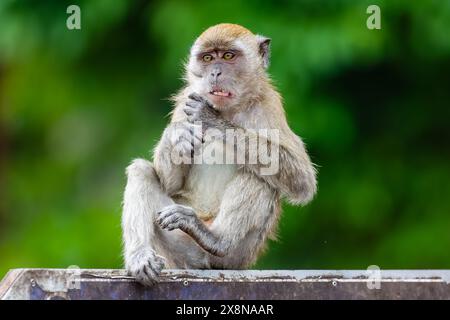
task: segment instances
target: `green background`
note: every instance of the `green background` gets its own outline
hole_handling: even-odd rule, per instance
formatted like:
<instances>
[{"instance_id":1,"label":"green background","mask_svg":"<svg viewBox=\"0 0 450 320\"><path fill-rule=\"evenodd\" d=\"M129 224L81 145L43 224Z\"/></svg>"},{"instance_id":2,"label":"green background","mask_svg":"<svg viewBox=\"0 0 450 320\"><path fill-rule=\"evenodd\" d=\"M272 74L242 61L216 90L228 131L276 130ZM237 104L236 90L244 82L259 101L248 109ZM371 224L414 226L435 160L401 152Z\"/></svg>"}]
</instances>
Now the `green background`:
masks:
<instances>
[{"instance_id":1,"label":"green background","mask_svg":"<svg viewBox=\"0 0 450 320\"><path fill-rule=\"evenodd\" d=\"M314 202L303 208L285 205L280 227L280 241L273 244L255 267L270 269L364 269L373 264L386 268L450 268L450 172L449 168L450 46L450 1L235 1L117 1L103 0L81 1L23 1L1 0L0 5L0 277L11 267L47 267L118 268L122 265L120 220L122 191L125 183L124 169L134 157L147 157L166 124L171 106L167 98L181 86L182 64L195 37L208 26L221 22L239 23L253 31L272 38L272 60L269 71L284 98L288 120L293 130L305 140L312 158L319 168L319 190ZM66 28L66 7L74 2L81 6L82 31L71 31ZM382 30L368 30L366 8L370 3L381 6Z\"/></svg>"}]
</instances>

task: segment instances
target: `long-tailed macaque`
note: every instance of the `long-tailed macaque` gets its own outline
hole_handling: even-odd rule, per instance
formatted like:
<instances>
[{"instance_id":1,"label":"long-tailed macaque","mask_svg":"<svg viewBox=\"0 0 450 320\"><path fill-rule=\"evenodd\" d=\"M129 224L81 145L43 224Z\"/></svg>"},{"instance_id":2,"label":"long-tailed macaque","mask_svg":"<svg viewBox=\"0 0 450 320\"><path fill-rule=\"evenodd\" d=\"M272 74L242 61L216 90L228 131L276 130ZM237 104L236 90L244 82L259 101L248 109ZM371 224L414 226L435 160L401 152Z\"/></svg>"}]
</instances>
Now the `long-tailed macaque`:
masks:
<instances>
[{"instance_id":1,"label":"long-tailed macaque","mask_svg":"<svg viewBox=\"0 0 450 320\"><path fill-rule=\"evenodd\" d=\"M241 269L252 265L263 250L267 239L274 238L280 212L280 199L284 198L295 204L305 204L312 199L316 191L316 171L300 138L291 131L286 120L280 95L274 88L266 71L269 64L270 39L254 34L242 26L231 24L219 24L204 31L193 44L185 70L185 85L173 99L175 105L171 119L154 151L153 162L141 159L134 160L127 168L127 183L124 196L122 220L125 268L140 282L147 285L155 284L162 268ZM216 148L211 152L211 146L224 146L223 152ZM265 164L262 160L262 153L266 154ZM227 139L230 132L232 139Z\"/></svg>"}]
</instances>

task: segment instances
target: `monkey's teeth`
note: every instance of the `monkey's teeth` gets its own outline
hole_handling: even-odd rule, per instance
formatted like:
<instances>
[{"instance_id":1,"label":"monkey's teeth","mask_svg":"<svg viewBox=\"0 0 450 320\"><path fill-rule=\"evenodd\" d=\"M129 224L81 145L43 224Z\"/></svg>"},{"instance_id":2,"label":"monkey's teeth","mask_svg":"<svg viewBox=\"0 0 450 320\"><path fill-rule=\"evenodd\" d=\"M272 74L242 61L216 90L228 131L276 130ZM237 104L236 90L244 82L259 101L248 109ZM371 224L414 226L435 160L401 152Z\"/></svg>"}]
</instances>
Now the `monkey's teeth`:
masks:
<instances>
[{"instance_id":1,"label":"monkey's teeth","mask_svg":"<svg viewBox=\"0 0 450 320\"><path fill-rule=\"evenodd\" d=\"M231 94L229 92L213 91L212 94L214 95L227 97Z\"/></svg>"}]
</instances>

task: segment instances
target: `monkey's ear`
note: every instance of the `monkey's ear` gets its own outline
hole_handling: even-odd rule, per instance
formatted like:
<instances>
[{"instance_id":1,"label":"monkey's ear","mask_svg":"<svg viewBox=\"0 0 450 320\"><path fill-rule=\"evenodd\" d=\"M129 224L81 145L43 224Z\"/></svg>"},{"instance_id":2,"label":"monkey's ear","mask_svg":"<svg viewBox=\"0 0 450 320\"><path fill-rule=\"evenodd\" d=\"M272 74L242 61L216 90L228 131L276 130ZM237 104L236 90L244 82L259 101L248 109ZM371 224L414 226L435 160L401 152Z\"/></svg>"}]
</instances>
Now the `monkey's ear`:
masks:
<instances>
[{"instance_id":1,"label":"monkey's ear","mask_svg":"<svg viewBox=\"0 0 450 320\"><path fill-rule=\"evenodd\" d=\"M263 62L263 66L266 70L268 68L270 61L270 47L271 39L261 35L256 35L259 47L259 53L262 57Z\"/></svg>"}]
</instances>

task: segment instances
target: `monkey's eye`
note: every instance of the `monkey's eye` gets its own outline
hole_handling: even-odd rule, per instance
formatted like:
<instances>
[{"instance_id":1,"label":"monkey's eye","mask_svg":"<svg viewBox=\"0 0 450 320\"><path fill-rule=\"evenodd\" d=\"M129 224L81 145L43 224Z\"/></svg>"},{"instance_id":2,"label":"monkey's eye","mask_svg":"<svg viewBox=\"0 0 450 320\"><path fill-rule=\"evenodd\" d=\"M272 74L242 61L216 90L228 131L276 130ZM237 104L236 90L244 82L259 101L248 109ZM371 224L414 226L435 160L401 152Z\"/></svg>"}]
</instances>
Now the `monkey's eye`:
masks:
<instances>
[{"instance_id":1,"label":"monkey's eye","mask_svg":"<svg viewBox=\"0 0 450 320\"><path fill-rule=\"evenodd\" d=\"M236 55L232 52L225 52L222 57L225 60L230 60L234 58L235 56Z\"/></svg>"},{"instance_id":2,"label":"monkey's eye","mask_svg":"<svg viewBox=\"0 0 450 320\"><path fill-rule=\"evenodd\" d=\"M210 54L206 54L202 56L202 60L205 62L209 62L213 60L213 56Z\"/></svg>"}]
</instances>

